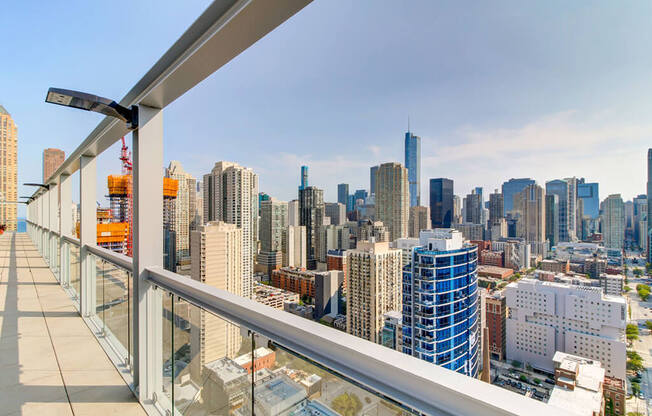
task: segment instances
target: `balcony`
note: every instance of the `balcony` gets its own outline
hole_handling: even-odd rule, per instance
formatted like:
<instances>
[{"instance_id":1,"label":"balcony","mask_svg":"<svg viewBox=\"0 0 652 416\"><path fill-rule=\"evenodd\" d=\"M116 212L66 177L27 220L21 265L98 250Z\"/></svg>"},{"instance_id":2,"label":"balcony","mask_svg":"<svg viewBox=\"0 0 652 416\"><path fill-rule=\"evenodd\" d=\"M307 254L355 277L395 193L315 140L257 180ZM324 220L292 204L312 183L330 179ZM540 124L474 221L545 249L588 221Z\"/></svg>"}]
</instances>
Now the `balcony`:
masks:
<instances>
[{"instance_id":1,"label":"balcony","mask_svg":"<svg viewBox=\"0 0 652 416\"><path fill-rule=\"evenodd\" d=\"M544 404L314 322L252 301L163 269L162 215L163 115L166 107L308 4L308 0L215 1L119 103L124 107L138 107L138 126L131 128L113 118L104 118L29 201L27 234L6 235L2 240L18 265L33 268L42 288L21 289L17 273L15 292L5 294L4 316L35 310L43 316L48 336L38 343L16 343L14 355L31 354L58 374L67 396L57 397L42 389L31 396L48 415L61 401L74 409L77 402L92 403L94 416L132 411L154 415L206 414L268 415L281 414L350 414L336 399L346 393L358 396L366 414L393 413L440 415L530 415L565 414ZM128 133L132 133L133 165L133 259L98 247L96 241L97 157ZM79 174L79 240L71 235L72 174ZM9 394L21 380L18 372L14 383L0 388L0 400L6 400L8 409L22 408L22 394ZM59 333L49 329L48 319L65 318L71 327ZM263 367L247 364L247 355L267 357ZM69 368L78 372L75 380L68 377ZM90 385L80 373L90 372ZM28 361L17 361L15 365L29 366Z\"/></svg>"}]
</instances>

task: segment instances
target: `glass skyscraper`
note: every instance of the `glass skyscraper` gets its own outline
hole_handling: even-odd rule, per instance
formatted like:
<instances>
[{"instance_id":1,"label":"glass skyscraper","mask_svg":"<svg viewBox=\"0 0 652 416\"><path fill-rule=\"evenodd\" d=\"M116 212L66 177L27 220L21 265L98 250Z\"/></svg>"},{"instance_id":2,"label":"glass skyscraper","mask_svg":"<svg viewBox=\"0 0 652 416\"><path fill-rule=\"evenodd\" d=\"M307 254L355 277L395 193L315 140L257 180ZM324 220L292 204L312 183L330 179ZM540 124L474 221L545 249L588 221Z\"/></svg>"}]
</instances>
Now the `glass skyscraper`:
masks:
<instances>
[{"instance_id":1,"label":"glass skyscraper","mask_svg":"<svg viewBox=\"0 0 652 416\"><path fill-rule=\"evenodd\" d=\"M559 228L558 237L559 241L564 242L570 241L569 226L569 218L568 187L568 182L561 180L553 180L546 183L546 195L557 195L559 199L558 212L559 219L558 224Z\"/></svg>"},{"instance_id":2,"label":"glass skyscraper","mask_svg":"<svg viewBox=\"0 0 652 416\"><path fill-rule=\"evenodd\" d=\"M421 141L420 137L414 135L409 131L405 133L405 165L408 171L409 190L410 206L420 206L420 171L421 166L420 162L421 148Z\"/></svg>"},{"instance_id":3,"label":"glass skyscraper","mask_svg":"<svg viewBox=\"0 0 652 416\"><path fill-rule=\"evenodd\" d=\"M599 183L585 183L583 179L579 179L577 187L577 198L583 200L583 214L592 218L599 218Z\"/></svg>"},{"instance_id":4,"label":"glass skyscraper","mask_svg":"<svg viewBox=\"0 0 652 416\"><path fill-rule=\"evenodd\" d=\"M412 262L403 268L402 296L403 304L402 312L403 322L402 336L403 352L423 360L475 378L478 373L479 349L480 345L479 302L477 279L477 246L465 242L460 232L452 229L436 229L421 231L419 246L412 249Z\"/></svg>"},{"instance_id":5,"label":"glass skyscraper","mask_svg":"<svg viewBox=\"0 0 652 416\"><path fill-rule=\"evenodd\" d=\"M526 186L535 184L535 180L528 178L511 178L510 180L502 184L502 191L504 202L504 215L513 210L513 196L518 193L522 191Z\"/></svg>"},{"instance_id":6,"label":"glass skyscraper","mask_svg":"<svg viewBox=\"0 0 652 416\"><path fill-rule=\"evenodd\" d=\"M376 192L376 177L379 166L380 165L375 165L377 166L372 166L370 169L370 189L369 193L371 194L375 194Z\"/></svg>"},{"instance_id":7,"label":"glass skyscraper","mask_svg":"<svg viewBox=\"0 0 652 416\"><path fill-rule=\"evenodd\" d=\"M453 180L445 178L436 178L434 179L430 179L430 202L431 220L432 228L450 228L453 221L453 201L454 199Z\"/></svg>"},{"instance_id":8,"label":"glass skyscraper","mask_svg":"<svg viewBox=\"0 0 652 416\"><path fill-rule=\"evenodd\" d=\"M302 190L308 187L308 166L301 166L301 174L299 190Z\"/></svg>"},{"instance_id":9,"label":"glass skyscraper","mask_svg":"<svg viewBox=\"0 0 652 416\"><path fill-rule=\"evenodd\" d=\"M349 186L348 184L342 183L343 184L338 184L337 190L338 200L337 198L338 203L345 204L343 205L347 206L347 211L351 211L350 207L348 206Z\"/></svg>"}]
</instances>

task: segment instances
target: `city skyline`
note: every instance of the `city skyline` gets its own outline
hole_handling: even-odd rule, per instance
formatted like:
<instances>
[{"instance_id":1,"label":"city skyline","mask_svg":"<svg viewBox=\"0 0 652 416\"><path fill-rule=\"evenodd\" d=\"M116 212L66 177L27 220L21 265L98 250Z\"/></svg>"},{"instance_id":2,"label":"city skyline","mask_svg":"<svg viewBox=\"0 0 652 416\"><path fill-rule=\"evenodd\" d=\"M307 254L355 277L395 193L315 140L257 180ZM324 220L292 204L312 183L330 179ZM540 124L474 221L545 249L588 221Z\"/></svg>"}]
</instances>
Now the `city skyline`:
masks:
<instances>
[{"instance_id":1,"label":"city skyline","mask_svg":"<svg viewBox=\"0 0 652 416\"><path fill-rule=\"evenodd\" d=\"M311 184L325 190L325 201L335 201L336 183L349 183L352 189L367 189L368 167L385 162L403 162L403 139L409 114L412 131L422 139L421 193L425 196L428 178L449 177L456 181L456 194L463 195L476 186L492 190L511 177L533 177L540 185L551 179L578 176L600 183L602 196L620 192L626 201L645 191L645 145L652 135L652 125L645 119L651 105L641 100L639 92L652 86L644 70L650 62L644 35L633 39L618 29L604 35L601 30L617 15L624 28L651 34L643 19L651 5L642 3L625 10L607 2L568 8L566 17L554 13L554 6L508 7L508 2L490 6L476 5L469 14L460 6L444 6L418 2L407 8L389 4L372 8L364 2L342 6L316 1L204 83L204 87L183 97L166 111L166 161L178 158L195 178L208 171L216 160L232 160L255 170L261 177L260 189L282 200L293 199L299 165L311 166ZM32 180L40 162L37 157L44 148L56 145L69 154L99 121L99 117L52 110L41 101L48 86L58 85L120 98L126 85L130 85L206 5L197 3L181 11L164 4L152 11L152 23L141 23L149 44L160 45L132 59L124 70L117 64L108 65L91 74L60 70L62 61L76 60L78 51L89 52L84 43L75 51L61 51L69 29L57 29L49 36L52 44L35 42L33 35L17 36L16 43L8 46L16 58L15 66L4 68L4 78L17 81L3 86L2 104L13 114L21 132L24 153L18 158L21 183ZM73 10L58 10L45 5L42 15L73 17L95 15L93 33L101 33L117 20L124 19L127 26L135 16L117 16L98 5L82 5ZM121 44L141 41L118 31L115 44L101 50L101 63L123 54ZM99 177L118 171L117 150L113 161L109 152L98 160ZM10 4L7 12L38 27L41 20ZM362 37L353 23L363 15L369 23L369 34ZM341 7L347 8L346 18L331 27L323 16L341 15ZM532 29L530 35L514 40L523 23ZM458 28L445 22L469 18L468 27ZM572 30L557 31L570 17L577 21ZM334 29L351 42L342 42L327 35ZM440 55L452 57L446 65L431 60ZM500 62L493 68L490 54L501 52ZM395 87L378 88L385 79L396 80ZM329 64L317 72L319 83L311 75L325 59ZM25 33L11 21L4 30ZM549 61L556 71L535 70ZM35 55L47 65L29 65ZM290 67L301 55L304 68ZM602 80L607 88L595 88L594 79ZM414 66L398 65L406 59L414 59ZM398 26L388 31L389 19L395 19ZM311 39L313 52L308 49L303 37ZM438 15L437 25L423 24ZM368 64L375 68L374 76L368 77ZM621 167L606 173L604 165ZM422 39L443 39L426 45ZM592 47L598 36L601 51ZM83 42L98 42L94 34ZM500 45L508 44L513 50L503 51ZM56 124L63 128L53 131L47 127ZM88 19L79 19L82 31ZM255 69L264 61L265 72ZM627 69L613 62L627 62ZM285 92L280 95L278 79ZM32 191L21 187L19 194ZM43 122L30 123L32 117ZM396 106L398 100L409 104Z\"/></svg>"}]
</instances>

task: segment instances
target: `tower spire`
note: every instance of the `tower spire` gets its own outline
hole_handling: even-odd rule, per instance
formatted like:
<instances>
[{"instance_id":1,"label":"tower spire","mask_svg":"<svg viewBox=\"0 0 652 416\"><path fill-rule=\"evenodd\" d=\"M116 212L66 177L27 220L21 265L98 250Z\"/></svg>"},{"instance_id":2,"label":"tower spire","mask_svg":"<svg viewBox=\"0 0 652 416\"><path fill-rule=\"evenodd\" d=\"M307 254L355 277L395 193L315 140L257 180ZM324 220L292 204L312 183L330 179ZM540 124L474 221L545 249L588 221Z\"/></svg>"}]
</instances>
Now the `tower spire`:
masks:
<instances>
[{"instance_id":1,"label":"tower spire","mask_svg":"<svg viewBox=\"0 0 652 416\"><path fill-rule=\"evenodd\" d=\"M407 130L409 134L410 131L410 117L408 114L408 128Z\"/></svg>"}]
</instances>

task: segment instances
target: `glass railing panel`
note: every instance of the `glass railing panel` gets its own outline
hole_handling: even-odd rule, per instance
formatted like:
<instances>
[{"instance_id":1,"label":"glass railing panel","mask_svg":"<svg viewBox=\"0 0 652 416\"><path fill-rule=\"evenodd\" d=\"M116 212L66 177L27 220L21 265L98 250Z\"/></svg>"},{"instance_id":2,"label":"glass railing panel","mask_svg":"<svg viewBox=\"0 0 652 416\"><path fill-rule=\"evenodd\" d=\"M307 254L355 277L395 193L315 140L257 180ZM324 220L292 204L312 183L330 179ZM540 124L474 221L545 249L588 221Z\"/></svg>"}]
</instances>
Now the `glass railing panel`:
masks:
<instances>
[{"instance_id":1,"label":"glass railing panel","mask_svg":"<svg viewBox=\"0 0 652 416\"><path fill-rule=\"evenodd\" d=\"M103 335L106 339L120 355L126 364L131 363L132 339L131 310L131 272L97 256L92 256L96 269L96 316L100 323Z\"/></svg>"},{"instance_id":2,"label":"glass railing panel","mask_svg":"<svg viewBox=\"0 0 652 416\"><path fill-rule=\"evenodd\" d=\"M175 297L164 296L163 305L163 333L164 337L163 354L163 389L173 406L173 415L235 414L246 415L244 401L247 394L251 392L252 374L237 361L251 352L252 346L251 334L248 329L232 323Z\"/></svg>"},{"instance_id":3,"label":"glass railing panel","mask_svg":"<svg viewBox=\"0 0 652 416\"><path fill-rule=\"evenodd\" d=\"M78 245L74 244L69 244L69 256L70 260L69 262L70 266L69 270L70 280L70 286L74 292L75 299L79 300L79 298L81 291L80 266L80 249Z\"/></svg>"}]
</instances>

